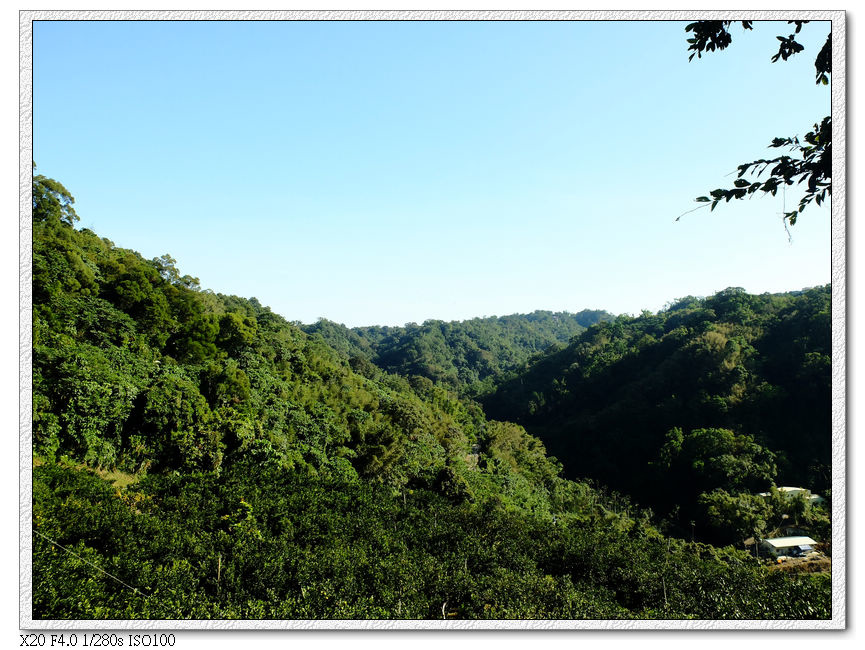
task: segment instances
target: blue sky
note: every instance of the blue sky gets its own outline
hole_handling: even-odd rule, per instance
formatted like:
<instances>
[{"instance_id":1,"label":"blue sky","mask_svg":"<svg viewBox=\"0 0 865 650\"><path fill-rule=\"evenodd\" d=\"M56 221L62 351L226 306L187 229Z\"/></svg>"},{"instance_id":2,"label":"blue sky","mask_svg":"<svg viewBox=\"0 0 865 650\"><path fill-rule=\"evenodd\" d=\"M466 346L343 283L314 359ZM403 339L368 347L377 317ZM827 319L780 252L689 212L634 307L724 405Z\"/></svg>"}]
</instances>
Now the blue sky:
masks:
<instances>
[{"instance_id":1,"label":"blue sky","mask_svg":"<svg viewBox=\"0 0 865 650\"><path fill-rule=\"evenodd\" d=\"M814 85L813 60L828 31L828 24L807 24L800 38L807 50L787 62L770 63L778 35L791 33L784 23L756 24L752 33L735 26L733 46L689 63L683 22L91 22L37 22L34 28L34 156L39 172L62 181L75 197L80 225L151 258L168 252L207 289L257 298L291 320L310 322L321 316L351 325L392 324L532 311L601 308L617 313L660 309L667 301L739 285L753 292L793 290L830 281L830 210L811 206L792 230L791 244L779 218L784 198L756 198L676 217L695 206L693 198L732 181L737 164L773 153L764 146L775 136L802 134L831 110L829 89Z\"/></svg>"}]
</instances>

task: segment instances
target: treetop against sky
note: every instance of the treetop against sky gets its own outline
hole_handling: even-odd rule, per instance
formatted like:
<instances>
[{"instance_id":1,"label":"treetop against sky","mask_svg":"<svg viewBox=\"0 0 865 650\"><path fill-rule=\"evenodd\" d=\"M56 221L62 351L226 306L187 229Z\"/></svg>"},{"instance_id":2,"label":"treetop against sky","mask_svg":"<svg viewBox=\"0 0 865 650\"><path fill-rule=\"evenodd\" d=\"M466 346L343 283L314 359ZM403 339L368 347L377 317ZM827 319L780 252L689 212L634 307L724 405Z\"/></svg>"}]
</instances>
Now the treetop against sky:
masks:
<instances>
[{"instance_id":1,"label":"treetop against sky","mask_svg":"<svg viewBox=\"0 0 865 650\"><path fill-rule=\"evenodd\" d=\"M206 288L258 298L289 319L310 322L321 316L350 325L387 324L521 312L591 308L637 313L685 295L709 295L730 285L754 292L779 291L824 284L830 280L830 210L813 204L797 221L789 241L780 216L802 197L796 190L700 210L674 221L711 187L732 186L738 164L778 154L767 148L775 137L803 136L831 110L829 87L814 84L814 61L830 29L828 22L809 22L797 36L805 51L773 64L779 36L794 33L786 22L754 23L751 32L732 25L732 46L689 62L687 21L591 22L375 21L351 22L39 21L33 26L34 156L39 172L60 181L75 195L79 224L151 258L168 252Z\"/></svg>"}]
</instances>

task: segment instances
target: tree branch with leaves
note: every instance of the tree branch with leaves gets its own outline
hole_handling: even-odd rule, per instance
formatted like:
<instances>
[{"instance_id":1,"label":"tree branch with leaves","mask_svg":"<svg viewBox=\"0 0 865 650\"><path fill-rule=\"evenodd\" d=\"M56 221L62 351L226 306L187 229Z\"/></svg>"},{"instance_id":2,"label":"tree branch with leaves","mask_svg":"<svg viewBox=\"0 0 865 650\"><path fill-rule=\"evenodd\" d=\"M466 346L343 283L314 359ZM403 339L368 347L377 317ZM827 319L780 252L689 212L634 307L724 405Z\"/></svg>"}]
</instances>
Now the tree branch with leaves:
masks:
<instances>
[{"instance_id":1,"label":"tree branch with leaves","mask_svg":"<svg viewBox=\"0 0 865 650\"><path fill-rule=\"evenodd\" d=\"M718 188L695 200L700 203L709 204L712 211L721 201L729 202L734 199L741 199L759 192L775 196L780 187L805 184L805 192L796 209L784 213L784 220L792 226L810 203L821 205L832 192L832 117L827 116L803 137L775 137L768 147L776 149L786 149L789 153L772 158L761 159L739 165L737 177L732 188ZM729 29L733 21L697 21L686 26L685 31L694 35L687 40L691 53L689 59L701 58L703 53L726 49L733 42ZM778 51L771 59L773 63L780 59L784 61L806 49L795 39L807 21L788 21L796 30L788 36L776 36L780 43ZM828 85L831 72L831 32L815 60L816 84ZM753 21L740 21L744 30L751 30Z\"/></svg>"}]
</instances>

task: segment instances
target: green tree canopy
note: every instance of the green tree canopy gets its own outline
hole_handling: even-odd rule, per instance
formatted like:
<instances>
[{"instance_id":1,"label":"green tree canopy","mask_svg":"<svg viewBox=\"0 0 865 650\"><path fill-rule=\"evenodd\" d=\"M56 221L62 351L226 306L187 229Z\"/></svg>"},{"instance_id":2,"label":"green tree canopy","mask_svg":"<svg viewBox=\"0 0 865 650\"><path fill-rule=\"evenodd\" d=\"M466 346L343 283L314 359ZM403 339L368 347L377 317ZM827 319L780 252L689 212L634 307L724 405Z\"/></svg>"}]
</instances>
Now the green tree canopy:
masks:
<instances>
[{"instance_id":1,"label":"green tree canopy","mask_svg":"<svg viewBox=\"0 0 865 650\"><path fill-rule=\"evenodd\" d=\"M34 175L33 180L33 195L32 199L33 215L33 220L37 222L46 221L62 222L72 226L79 219L73 207L75 200L69 191L59 182L41 175Z\"/></svg>"},{"instance_id":2,"label":"green tree canopy","mask_svg":"<svg viewBox=\"0 0 865 650\"><path fill-rule=\"evenodd\" d=\"M716 489L741 490L767 488L777 473L774 454L756 443L750 436L737 434L727 429L715 428L696 429L685 435L679 427L668 431L667 440L661 449L661 464L680 478L682 485L700 486L702 492Z\"/></svg>"}]
</instances>

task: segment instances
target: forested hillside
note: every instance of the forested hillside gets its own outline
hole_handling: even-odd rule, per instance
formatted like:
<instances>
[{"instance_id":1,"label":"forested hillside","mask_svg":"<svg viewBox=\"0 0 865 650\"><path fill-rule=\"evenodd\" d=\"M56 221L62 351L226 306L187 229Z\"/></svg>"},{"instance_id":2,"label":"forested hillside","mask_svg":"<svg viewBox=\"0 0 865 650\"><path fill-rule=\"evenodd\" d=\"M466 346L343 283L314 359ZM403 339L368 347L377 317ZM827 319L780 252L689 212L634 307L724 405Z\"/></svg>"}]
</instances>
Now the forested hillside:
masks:
<instances>
[{"instance_id":1,"label":"forested hillside","mask_svg":"<svg viewBox=\"0 0 865 650\"><path fill-rule=\"evenodd\" d=\"M349 328L325 319L303 327L307 333L318 336L356 364L366 360L391 373L422 376L472 395L489 392L505 373L522 368L532 357L564 344L591 325L614 318L607 311L586 309L577 313L538 311L532 313L449 322L430 320L420 325L410 323L403 327L374 326Z\"/></svg>"},{"instance_id":2,"label":"forested hillside","mask_svg":"<svg viewBox=\"0 0 865 650\"><path fill-rule=\"evenodd\" d=\"M805 486L822 493L831 487L831 294L829 286L784 294L749 295L740 289L728 289L706 299L685 298L657 314L645 313L637 317L622 316L586 331L568 346L504 381L484 402L485 411L493 417L517 421L540 438L562 462L568 475L592 478L628 494L660 514L674 513L686 529L694 519L703 538L731 541L748 536L718 514L719 509L754 511L751 526L758 528L760 501L752 494L769 489L770 484Z\"/></svg>"},{"instance_id":3,"label":"forested hillside","mask_svg":"<svg viewBox=\"0 0 865 650\"><path fill-rule=\"evenodd\" d=\"M408 378L384 372L356 354L353 363L319 339L314 339L257 301L205 291L167 255L151 260L77 227L71 194L58 182L36 175L33 192L33 617L46 619L317 618L825 618L830 615L830 577L772 571L743 551L663 536L649 513L600 485L562 478L560 463L547 456L544 444L517 424L489 419L479 407L425 377ZM584 343L621 323L590 330L573 345Z\"/></svg>"}]
</instances>

